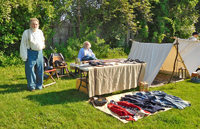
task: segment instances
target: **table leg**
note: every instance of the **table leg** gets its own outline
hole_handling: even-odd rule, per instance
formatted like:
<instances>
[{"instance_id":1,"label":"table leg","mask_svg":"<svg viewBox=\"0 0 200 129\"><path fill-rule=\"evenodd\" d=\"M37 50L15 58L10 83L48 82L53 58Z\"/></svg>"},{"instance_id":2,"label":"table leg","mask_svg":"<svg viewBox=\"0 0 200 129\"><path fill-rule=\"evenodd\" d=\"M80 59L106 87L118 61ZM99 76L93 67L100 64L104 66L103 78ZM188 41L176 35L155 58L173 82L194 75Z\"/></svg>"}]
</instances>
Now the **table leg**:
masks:
<instances>
[{"instance_id":1,"label":"table leg","mask_svg":"<svg viewBox=\"0 0 200 129\"><path fill-rule=\"evenodd\" d=\"M83 79L83 74L82 76L83 71L81 69L80 71L81 75L80 79L81 77L80 84L78 90L78 92L81 86L87 89L88 94L89 96L89 92L88 88L89 84L88 80L89 76L88 77L89 71L87 71L86 80L85 84L86 82L86 86L82 85Z\"/></svg>"},{"instance_id":2,"label":"table leg","mask_svg":"<svg viewBox=\"0 0 200 129\"><path fill-rule=\"evenodd\" d=\"M79 84L78 92L80 88L81 85L82 87L82 71L80 71L81 75L80 86Z\"/></svg>"},{"instance_id":3,"label":"table leg","mask_svg":"<svg viewBox=\"0 0 200 129\"><path fill-rule=\"evenodd\" d=\"M89 81L88 77L89 79L88 75L89 71L87 71L86 80L86 86L88 94L89 96L89 89L88 91L89 82L87 81Z\"/></svg>"}]
</instances>

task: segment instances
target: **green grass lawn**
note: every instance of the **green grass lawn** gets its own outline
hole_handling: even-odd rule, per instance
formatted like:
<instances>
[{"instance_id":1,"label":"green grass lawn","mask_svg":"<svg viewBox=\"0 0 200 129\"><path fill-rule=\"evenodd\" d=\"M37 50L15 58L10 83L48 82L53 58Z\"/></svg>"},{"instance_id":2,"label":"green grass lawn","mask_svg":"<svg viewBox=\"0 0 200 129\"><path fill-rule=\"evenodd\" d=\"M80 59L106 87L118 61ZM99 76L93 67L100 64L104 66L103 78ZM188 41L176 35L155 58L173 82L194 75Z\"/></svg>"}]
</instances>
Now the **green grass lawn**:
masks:
<instances>
[{"instance_id":1,"label":"green grass lawn","mask_svg":"<svg viewBox=\"0 0 200 129\"><path fill-rule=\"evenodd\" d=\"M52 85L41 90L37 90L33 92L28 91L27 88L24 69L24 65L19 66L6 67L4 68L0 67L0 110L0 128L42 128L68 128L72 129L77 128L83 129L88 128L102 128L100 129L109 128L130 128L137 129L141 128L164 129L185 129L183 128L192 129L200 128L200 84L191 83L189 80L186 80L181 82L168 84L160 87L154 88L150 88L150 90L160 90L172 95L174 95L191 102L192 106L184 109L185 110L173 109L165 112L161 112L151 116L141 119L136 122L131 122L124 124L115 118L104 113L96 109L91 105L86 102L89 99L87 95L82 92L76 91L76 79L74 78L68 79L68 77L63 77L58 80L56 79L57 84Z\"/></svg>"}]
</instances>

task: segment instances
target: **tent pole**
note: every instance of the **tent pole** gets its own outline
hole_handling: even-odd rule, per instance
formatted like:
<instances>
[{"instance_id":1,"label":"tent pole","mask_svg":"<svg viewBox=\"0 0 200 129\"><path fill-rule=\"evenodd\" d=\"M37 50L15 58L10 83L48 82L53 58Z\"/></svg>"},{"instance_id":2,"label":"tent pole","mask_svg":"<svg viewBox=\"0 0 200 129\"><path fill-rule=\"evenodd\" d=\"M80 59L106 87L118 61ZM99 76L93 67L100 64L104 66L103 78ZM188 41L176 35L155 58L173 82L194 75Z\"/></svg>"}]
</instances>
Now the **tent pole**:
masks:
<instances>
[{"instance_id":1,"label":"tent pole","mask_svg":"<svg viewBox=\"0 0 200 129\"><path fill-rule=\"evenodd\" d=\"M190 75L188 70L184 62L184 61L181 56L179 52L178 54L179 56L182 61L183 65L186 69L186 71L189 76L190 77L192 76Z\"/></svg>"},{"instance_id":2,"label":"tent pole","mask_svg":"<svg viewBox=\"0 0 200 129\"><path fill-rule=\"evenodd\" d=\"M176 49L177 47L176 51L177 49L176 53L177 51L176 55L173 68L173 71L169 81L168 80L168 85L170 83L172 78L174 74L175 69L176 61L178 57L178 48L179 42L178 44L178 40L177 38L175 46L176 45L177 46Z\"/></svg>"}]
</instances>

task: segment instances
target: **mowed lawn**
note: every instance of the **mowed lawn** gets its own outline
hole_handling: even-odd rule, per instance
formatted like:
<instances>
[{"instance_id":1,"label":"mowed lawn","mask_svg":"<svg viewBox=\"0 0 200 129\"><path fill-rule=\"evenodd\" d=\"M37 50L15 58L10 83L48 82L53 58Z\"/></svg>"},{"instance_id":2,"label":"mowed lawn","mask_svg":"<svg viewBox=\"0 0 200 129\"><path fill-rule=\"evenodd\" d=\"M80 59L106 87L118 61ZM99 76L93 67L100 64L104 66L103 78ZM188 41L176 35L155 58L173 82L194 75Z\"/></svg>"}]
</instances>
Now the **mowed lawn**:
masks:
<instances>
[{"instance_id":1,"label":"mowed lawn","mask_svg":"<svg viewBox=\"0 0 200 129\"><path fill-rule=\"evenodd\" d=\"M96 109L91 105L87 103L88 95L85 94L76 90L76 79L74 78L63 77L58 80L56 79L57 84L52 85L41 90L37 90L33 92L28 91L27 88L24 69L24 65L19 65L21 66L0 67L0 128L8 128L21 129L28 128L45 129L54 128L73 129L77 128L82 129L88 128L107 129L113 128L114 129L119 128L130 129L128 128L139 129L143 128L154 129L200 129L200 84L191 83L189 79L181 82L168 84L160 87L154 88L150 88L151 91L156 90L160 90L172 95L178 96L184 100L190 101L192 106L186 108L182 110L177 109L173 109L165 112L160 112L152 116L141 119L136 122L131 122L124 124L115 118L104 113ZM132 89L131 91L138 90L136 89Z\"/></svg>"}]
</instances>

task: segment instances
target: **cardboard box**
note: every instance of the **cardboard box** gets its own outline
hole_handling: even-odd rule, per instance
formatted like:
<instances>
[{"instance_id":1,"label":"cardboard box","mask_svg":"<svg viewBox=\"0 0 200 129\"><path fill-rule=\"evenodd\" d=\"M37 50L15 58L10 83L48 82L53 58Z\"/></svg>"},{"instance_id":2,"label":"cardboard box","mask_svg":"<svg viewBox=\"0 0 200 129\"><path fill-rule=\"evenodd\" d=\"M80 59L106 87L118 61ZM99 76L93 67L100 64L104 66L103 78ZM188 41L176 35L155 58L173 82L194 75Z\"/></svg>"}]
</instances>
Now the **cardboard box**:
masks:
<instances>
[{"instance_id":1,"label":"cardboard box","mask_svg":"<svg viewBox=\"0 0 200 129\"><path fill-rule=\"evenodd\" d=\"M80 91L81 91L87 94L88 94L87 89L87 88L80 86L79 92ZM81 78L77 78L76 81L76 89L78 89L81 81ZM82 85L85 86L86 86L86 78L83 78L82 81ZM89 84L87 85L88 87L89 89Z\"/></svg>"}]
</instances>

